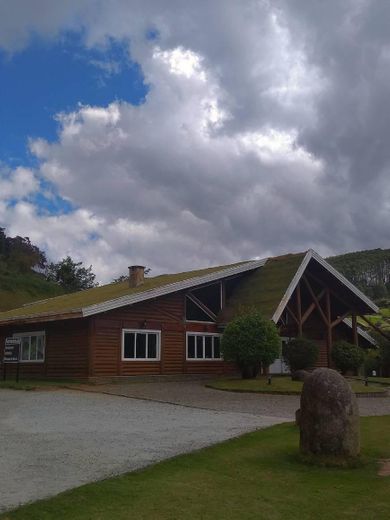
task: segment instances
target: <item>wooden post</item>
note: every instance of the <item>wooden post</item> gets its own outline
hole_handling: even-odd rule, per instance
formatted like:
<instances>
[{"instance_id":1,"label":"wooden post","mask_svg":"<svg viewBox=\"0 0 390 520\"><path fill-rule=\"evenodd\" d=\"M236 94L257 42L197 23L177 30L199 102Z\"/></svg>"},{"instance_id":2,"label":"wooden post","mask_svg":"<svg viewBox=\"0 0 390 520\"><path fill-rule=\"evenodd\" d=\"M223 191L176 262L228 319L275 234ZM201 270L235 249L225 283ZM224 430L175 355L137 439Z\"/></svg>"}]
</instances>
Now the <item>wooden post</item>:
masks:
<instances>
[{"instance_id":1,"label":"wooden post","mask_svg":"<svg viewBox=\"0 0 390 520\"><path fill-rule=\"evenodd\" d=\"M332 339L332 328L331 321L332 323L331 314L331 306L330 293L328 289L327 288L326 295L326 306L327 328L327 357L328 367L330 367L331 363L331 359Z\"/></svg>"},{"instance_id":2,"label":"wooden post","mask_svg":"<svg viewBox=\"0 0 390 520\"><path fill-rule=\"evenodd\" d=\"M302 311L301 298L301 294L300 281L297 285L296 289L297 307L298 327L298 336L301 337L302 335Z\"/></svg>"},{"instance_id":3,"label":"wooden post","mask_svg":"<svg viewBox=\"0 0 390 520\"><path fill-rule=\"evenodd\" d=\"M353 314L352 317L352 325L353 339L353 343L355 346L359 346L358 336L357 325L357 318L356 314Z\"/></svg>"},{"instance_id":4,"label":"wooden post","mask_svg":"<svg viewBox=\"0 0 390 520\"><path fill-rule=\"evenodd\" d=\"M226 290L224 281L221 281L220 284L220 297L221 301L220 302L221 310L223 310L225 308L226 304Z\"/></svg>"}]
</instances>

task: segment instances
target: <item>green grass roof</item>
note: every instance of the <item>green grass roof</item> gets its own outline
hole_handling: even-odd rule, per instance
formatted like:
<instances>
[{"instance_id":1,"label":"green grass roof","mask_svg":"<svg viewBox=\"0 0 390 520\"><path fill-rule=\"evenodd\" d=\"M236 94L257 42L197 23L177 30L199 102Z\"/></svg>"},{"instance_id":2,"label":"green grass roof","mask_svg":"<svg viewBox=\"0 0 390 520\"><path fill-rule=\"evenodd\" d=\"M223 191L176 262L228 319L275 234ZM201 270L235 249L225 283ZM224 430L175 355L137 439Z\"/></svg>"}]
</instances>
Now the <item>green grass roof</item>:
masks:
<instances>
[{"instance_id":1,"label":"green grass roof","mask_svg":"<svg viewBox=\"0 0 390 520\"><path fill-rule=\"evenodd\" d=\"M145 282L141 286L134 288L130 288L127 280L123 282L109 284L86 290L37 301L12 310L0 313L0 322L5 321L19 319L25 319L34 317L67 314L81 312L82 308L101 303L121 297L159 288L174 283L224 270L236 266L240 265L247 262L240 262L240 263L222 266L218 266L204 269L174 274L167 274L149 278L145 278Z\"/></svg>"},{"instance_id":2,"label":"green grass roof","mask_svg":"<svg viewBox=\"0 0 390 520\"><path fill-rule=\"evenodd\" d=\"M81 314L83 308L123 297L145 292L175 283L220 271L222 278L224 270L241 265L246 262L239 263L174 274L167 274L145 279L144 285L134 288L130 288L127 281L110 284L86 290L34 302L15 309L0 313L0 322L16 321L20 320L72 314ZM279 304L304 257L305 253L287 255L268 259L263 267L259 268L243 277L226 307L219 317L220 322L225 323L229 321L243 309L251 307L255 307L267 317L271 318Z\"/></svg>"},{"instance_id":3,"label":"green grass roof","mask_svg":"<svg viewBox=\"0 0 390 520\"><path fill-rule=\"evenodd\" d=\"M306 254L307 253L301 253L297 254L290 254L268 259L264 266L245 276L234 292L226 307L220 315L218 321L221 323L227 323L245 309L251 308L255 308L261 312L266 317L271 318L276 310Z\"/></svg>"}]
</instances>

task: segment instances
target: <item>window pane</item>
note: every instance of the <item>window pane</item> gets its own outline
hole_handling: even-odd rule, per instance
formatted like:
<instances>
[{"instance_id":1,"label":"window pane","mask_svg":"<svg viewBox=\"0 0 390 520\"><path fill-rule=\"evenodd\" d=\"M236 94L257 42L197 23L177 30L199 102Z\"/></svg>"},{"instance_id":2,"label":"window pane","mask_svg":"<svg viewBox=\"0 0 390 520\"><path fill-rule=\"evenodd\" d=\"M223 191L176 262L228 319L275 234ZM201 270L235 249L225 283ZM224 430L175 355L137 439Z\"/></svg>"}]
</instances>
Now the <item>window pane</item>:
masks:
<instances>
[{"instance_id":1,"label":"window pane","mask_svg":"<svg viewBox=\"0 0 390 520\"><path fill-rule=\"evenodd\" d=\"M212 336L205 336L205 358L207 358L209 359L213 357L212 354Z\"/></svg>"},{"instance_id":2,"label":"window pane","mask_svg":"<svg viewBox=\"0 0 390 520\"><path fill-rule=\"evenodd\" d=\"M203 336L196 336L196 358L203 358Z\"/></svg>"},{"instance_id":3,"label":"window pane","mask_svg":"<svg viewBox=\"0 0 390 520\"><path fill-rule=\"evenodd\" d=\"M37 336L31 336L31 341L30 356L30 360L36 360L37 356Z\"/></svg>"},{"instance_id":4,"label":"window pane","mask_svg":"<svg viewBox=\"0 0 390 520\"><path fill-rule=\"evenodd\" d=\"M215 336L214 339L214 358L220 358L220 338L217 336Z\"/></svg>"},{"instance_id":5,"label":"window pane","mask_svg":"<svg viewBox=\"0 0 390 520\"><path fill-rule=\"evenodd\" d=\"M135 356L135 333L125 333L124 340L124 358L128 358L133 359Z\"/></svg>"},{"instance_id":6,"label":"window pane","mask_svg":"<svg viewBox=\"0 0 390 520\"><path fill-rule=\"evenodd\" d=\"M195 358L195 336L188 335L188 353L187 357L190 359Z\"/></svg>"},{"instance_id":7,"label":"window pane","mask_svg":"<svg viewBox=\"0 0 390 520\"><path fill-rule=\"evenodd\" d=\"M138 359L142 359L146 358L146 334L144 333L137 333L136 342L136 358Z\"/></svg>"},{"instance_id":8,"label":"window pane","mask_svg":"<svg viewBox=\"0 0 390 520\"><path fill-rule=\"evenodd\" d=\"M148 334L148 358L152 358L153 359L157 358L157 334L151 333L152 334Z\"/></svg>"},{"instance_id":9,"label":"window pane","mask_svg":"<svg viewBox=\"0 0 390 520\"><path fill-rule=\"evenodd\" d=\"M37 339L37 359L39 360L43 360L44 358L44 336L38 336Z\"/></svg>"},{"instance_id":10,"label":"window pane","mask_svg":"<svg viewBox=\"0 0 390 520\"><path fill-rule=\"evenodd\" d=\"M29 354L30 341L30 337L23 337L22 340L22 350L21 359L25 361L27 361L30 359Z\"/></svg>"}]
</instances>

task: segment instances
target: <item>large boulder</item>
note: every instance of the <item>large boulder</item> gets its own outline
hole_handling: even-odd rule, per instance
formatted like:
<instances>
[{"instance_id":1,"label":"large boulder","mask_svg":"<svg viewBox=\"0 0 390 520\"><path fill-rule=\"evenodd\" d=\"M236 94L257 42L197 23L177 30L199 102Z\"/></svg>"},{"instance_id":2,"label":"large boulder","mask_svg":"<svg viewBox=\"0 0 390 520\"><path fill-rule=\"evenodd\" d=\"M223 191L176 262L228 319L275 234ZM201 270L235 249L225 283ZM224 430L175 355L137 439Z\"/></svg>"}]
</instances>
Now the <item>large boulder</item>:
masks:
<instances>
[{"instance_id":1,"label":"large boulder","mask_svg":"<svg viewBox=\"0 0 390 520\"><path fill-rule=\"evenodd\" d=\"M302 453L307 454L325 455L337 457L354 457L358 455L360 450L359 433L359 415L356 397L346 380L335 370L324 368L320 368L313 371L311 375L305 379L301 396L301 405L299 417L300 437L300 449Z\"/></svg>"},{"instance_id":2,"label":"large boulder","mask_svg":"<svg viewBox=\"0 0 390 520\"><path fill-rule=\"evenodd\" d=\"M294 381L305 381L306 379L310 374L311 373L306 370L301 369L293 372L292 371L291 378Z\"/></svg>"}]
</instances>

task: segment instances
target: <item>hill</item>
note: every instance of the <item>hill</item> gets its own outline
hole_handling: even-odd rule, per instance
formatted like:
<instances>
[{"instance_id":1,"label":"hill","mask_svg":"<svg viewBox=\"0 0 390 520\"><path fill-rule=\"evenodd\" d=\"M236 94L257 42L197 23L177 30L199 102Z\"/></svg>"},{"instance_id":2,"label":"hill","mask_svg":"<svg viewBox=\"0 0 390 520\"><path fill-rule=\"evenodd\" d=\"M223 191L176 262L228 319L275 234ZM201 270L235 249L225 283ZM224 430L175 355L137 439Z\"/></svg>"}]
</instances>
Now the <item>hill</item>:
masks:
<instances>
[{"instance_id":1,"label":"hill","mask_svg":"<svg viewBox=\"0 0 390 520\"><path fill-rule=\"evenodd\" d=\"M389 306L390 296L390 249L372 249L344 254L327 258L328 262L359 288L379 305Z\"/></svg>"},{"instance_id":2,"label":"hill","mask_svg":"<svg viewBox=\"0 0 390 520\"><path fill-rule=\"evenodd\" d=\"M5 228L0 227L0 311L9 310L33 301L45 299L66 293L88 288L95 286L95 276L92 272L92 265L88 268L84 267L81 262L74 262L69 256L56 263L48 262L45 252L31 242L29 237L17 236L13 237L7 236Z\"/></svg>"},{"instance_id":3,"label":"hill","mask_svg":"<svg viewBox=\"0 0 390 520\"><path fill-rule=\"evenodd\" d=\"M8 310L14 308L19 307L26 303L36 300L44 299L63 294L64 290L57 284L48 281L41 275L32 271L26 272L19 272L15 270L11 270L5 265L0 262L0 311Z\"/></svg>"},{"instance_id":4,"label":"hill","mask_svg":"<svg viewBox=\"0 0 390 520\"><path fill-rule=\"evenodd\" d=\"M385 334L390 334L390 249L373 249L349 253L328 258L327 261L366 294L375 301L380 308L378 315L369 317L370 322L374 324L382 330ZM366 323L363 322L359 324L363 327L367 327Z\"/></svg>"}]
</instances>

